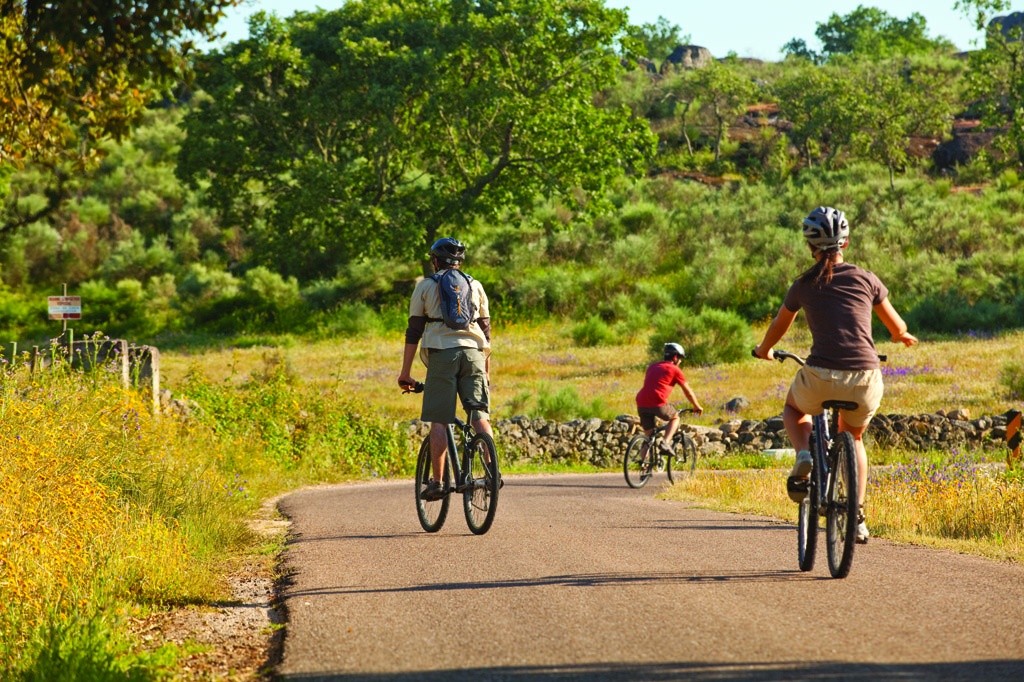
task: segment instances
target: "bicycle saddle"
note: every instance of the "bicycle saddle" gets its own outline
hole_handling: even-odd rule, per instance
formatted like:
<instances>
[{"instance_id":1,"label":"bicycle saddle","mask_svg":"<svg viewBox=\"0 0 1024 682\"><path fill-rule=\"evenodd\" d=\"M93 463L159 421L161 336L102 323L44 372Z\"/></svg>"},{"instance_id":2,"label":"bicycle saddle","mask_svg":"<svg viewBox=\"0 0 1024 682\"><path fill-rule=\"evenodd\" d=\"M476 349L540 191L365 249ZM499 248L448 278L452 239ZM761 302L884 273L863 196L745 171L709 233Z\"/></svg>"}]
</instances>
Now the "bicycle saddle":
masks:
<instances>
[{"instance_id":1,"label":"bicycle saddle","mask_svg":"<svg viewBox=\"0 0 1024 682\"><path fill-rule=\"evenodd\" d=\"M822 403L822 407L825 409L836 409L852 411L857 410L859 406L858 402L839 400L829 400Z\"/></svg>"}]
</instances>

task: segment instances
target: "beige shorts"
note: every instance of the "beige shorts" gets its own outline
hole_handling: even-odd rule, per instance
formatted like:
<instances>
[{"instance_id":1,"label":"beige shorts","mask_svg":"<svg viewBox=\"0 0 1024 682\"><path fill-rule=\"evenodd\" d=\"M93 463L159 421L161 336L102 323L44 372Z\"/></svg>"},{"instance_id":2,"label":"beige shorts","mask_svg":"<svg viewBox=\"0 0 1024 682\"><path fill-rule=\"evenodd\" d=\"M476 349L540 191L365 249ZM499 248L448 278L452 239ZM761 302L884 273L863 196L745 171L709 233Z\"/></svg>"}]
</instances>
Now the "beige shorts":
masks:
<instances>
[{"instance_id":1,"label":"beige shorts","mask_svg":"<svg viewBox=\"0 0 1024 682\"><path fill-rule=\"evenodd\" d=\"M864 370L834 370L804 365L797 373L789 391L789 401L803 413L813 415L823 412L822 403L829 400L841 400L857 402L859 406L855 411L842 411L843 422L854 428L862 427L868 424L880 405L884 388L880 369Z\"/></svg>"}]
</instances>

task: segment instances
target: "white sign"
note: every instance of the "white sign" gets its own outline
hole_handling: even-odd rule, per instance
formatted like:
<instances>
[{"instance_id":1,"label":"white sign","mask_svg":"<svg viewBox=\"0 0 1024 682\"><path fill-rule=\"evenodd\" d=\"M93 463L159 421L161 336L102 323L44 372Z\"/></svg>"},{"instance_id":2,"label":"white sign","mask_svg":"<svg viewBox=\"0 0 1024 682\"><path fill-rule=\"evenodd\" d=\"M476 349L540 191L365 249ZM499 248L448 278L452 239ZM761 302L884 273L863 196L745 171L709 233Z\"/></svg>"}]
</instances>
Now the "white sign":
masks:
<instances>
[{"instance_id":1,"label":"white sign","mask_svg":"<svg viewBox=\"0 0 1024 682\"><path fill-rule=\"evenodd\" d=\"M75 296L50 296L48 299L48 311L49 319L58 320L77 320L81 319L82 306L81 305L81 297Z\"/></svg>"}]
</instances>

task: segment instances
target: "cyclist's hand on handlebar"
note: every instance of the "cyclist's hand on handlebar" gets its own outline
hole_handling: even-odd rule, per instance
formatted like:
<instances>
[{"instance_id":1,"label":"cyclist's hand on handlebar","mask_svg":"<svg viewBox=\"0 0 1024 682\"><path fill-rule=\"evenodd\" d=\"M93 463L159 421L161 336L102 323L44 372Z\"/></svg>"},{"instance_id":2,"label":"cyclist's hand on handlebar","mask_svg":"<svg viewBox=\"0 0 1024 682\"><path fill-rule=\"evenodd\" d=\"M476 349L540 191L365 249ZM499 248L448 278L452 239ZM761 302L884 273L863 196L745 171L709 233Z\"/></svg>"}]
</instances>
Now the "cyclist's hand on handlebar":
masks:
<instances>
[{"instance_id":1,"label":"cyclist's hand on handlebar","mask_svg":"<svg viewBox=\"0 0 1024 682\"><path fill-rule=\"evenodd\" d=\"M417 391L417 386L423 386L409 375L402 375L398 377L398 384L403 389L403 393L418 392L422 390L422 387Z\"/></svg>"},{"instance_id":2,"label":"cyclist's hand on handlebar","mask_svg":"<svg viewBox=\"0 0 1024 682\"><path fill-rule=\"evenodd\" d=\"M757 345L751 352L753 357L760 359L767 360L771 360L775 359L773 351L770 347L765 354L760 345Z\"/></svg>"},{"instance_id":3,"label":"cyclist's hand on handlebar","mask_svg":"<svg viewBox=\"0 0 1024 682\"><path fill-rule=\"evenodd\" d=\"M908 332L903 332L902 334L892 339L895 342L902 343L904 346L909 347L918 343L918 339L913 335Z\"/></svg>"}]
</instances>

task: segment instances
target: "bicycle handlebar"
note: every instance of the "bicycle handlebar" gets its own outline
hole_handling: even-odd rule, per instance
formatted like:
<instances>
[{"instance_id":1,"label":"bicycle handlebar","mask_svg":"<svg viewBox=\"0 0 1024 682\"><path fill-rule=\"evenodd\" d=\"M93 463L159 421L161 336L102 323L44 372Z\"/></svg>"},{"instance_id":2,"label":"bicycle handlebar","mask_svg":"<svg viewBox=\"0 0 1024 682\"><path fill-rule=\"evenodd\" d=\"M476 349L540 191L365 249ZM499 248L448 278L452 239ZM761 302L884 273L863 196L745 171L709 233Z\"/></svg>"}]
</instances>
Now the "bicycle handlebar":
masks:
<instances>
[{"instance_id":1,"label":"bicycle handlebar","mask_svg":"<svg viewBox=\"0 0 1024 682\"><path fill-rule=\"evenodd\" d=\"M773 349L773 353L774 359L778 360L781 363L788 359L795 361L801 365L806 365L805 359L787 351L780 349ZM878 354L879 362L887 362L887 355L883 354ZM755 349L751 349L751 353L753 357L760 359L756 354Z\"/></svg>"},{"instance_id":2,"label":"bicycle handlebar","mask_svg":"<svg viewBox=\"0 0 1024 682\"><path fill-rule=\"evenodd\" d=\"M407 385L402 387L403 394L414 393L422 393L424 389L424 383L416 381L413 385Z\"/></svg>"},{"instance_id":3,"label":"bicycle handlebar","mask_svg":"<svg viewBox=\"0 0 1024 682\"><path fill-rule=\"evenodd\" d=\"M805 365L805 359L787 351L780 349L773 349L773 359L774 359L781 363L788 359L794 360L801 365ZM756 358L761 359L760 357L756 355L756 349L751 349L751 355Z\"/></svg>"}]
</instances>

